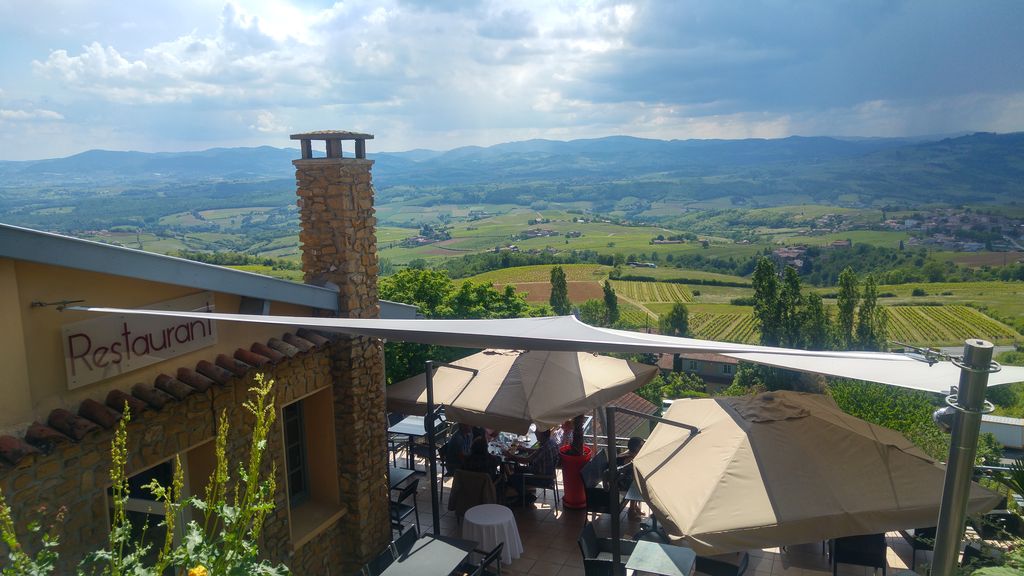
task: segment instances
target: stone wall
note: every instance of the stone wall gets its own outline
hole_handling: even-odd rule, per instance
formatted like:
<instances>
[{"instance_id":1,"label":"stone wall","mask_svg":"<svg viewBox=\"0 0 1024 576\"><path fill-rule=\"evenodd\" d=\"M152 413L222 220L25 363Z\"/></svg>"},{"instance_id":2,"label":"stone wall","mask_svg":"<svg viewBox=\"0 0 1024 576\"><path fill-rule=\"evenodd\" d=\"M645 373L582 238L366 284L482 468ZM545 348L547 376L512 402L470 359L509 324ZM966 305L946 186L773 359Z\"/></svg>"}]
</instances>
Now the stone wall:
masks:
<instances>
[{"instance_id":1,"label":"stone wall","mask_svg":"<svg viewBox=\"0 0 1024 576\"><path fill-rule=\"evenodd\" d=\"M76 443L66 442L56 445L49 453L32 455L23 459L14 467L0 467L0 487L13 511L18 531L24 541L29 521L49 522L60 508L66 508L63 523L59 527L61 566L57 573L70 573L85 553L105 547L109 531L109 503L106 492L110 485L110 448L114 430L97 430ZM128 427L128 476L133 475L215 438L215 419L224 411L229 419L228 452L229 472L233 480L238 478L238 463L246 461L253 418L241 405L249 398L255 370L248 375L234 378L224 386L215 386L202 393L195 393L178 402L169 403L161 410L146 410L134 415ZM268 559L291 566L295 574L345 574L337 568L352 561L344 556L348 529L343 523L345 515L298 549L293 549L289 526L281 424L278 419L269 437L265 473L276 464L276 506L265 525L260 544L262 552ZM279 414L282 405L330 386L347 388L348 377L335 373L338 344L332 344L260 369L268 377L274 379L273 398ZM345 461L338 461L341 475L353 475ZM339 348L350 349L346 341ZM386 486L382 479L375 484Z\"/></svg>"},{"instance_id":2,"label":"stone wall","mask_svg":"<svg viewBox=\"0 0 1024 576\"><path fill-rule=\"evenodd\" d=\"M349 511L340 523L343 536L341 573L351 573L381 550L390 540L389 496L386 484L378 481L387 475L386 426L383 350L379 340L368 338L347 338L336 341L332 358L334 373L342 378L334 382L335 429L342 502ZM380 310L377 288L378 269L371 174L372 160L345 158L295 160L298 202L300 213L303 268L307 283L336 285L339 289L339 316L351 318L377 318Z\"/></svg>"}]
</instances>

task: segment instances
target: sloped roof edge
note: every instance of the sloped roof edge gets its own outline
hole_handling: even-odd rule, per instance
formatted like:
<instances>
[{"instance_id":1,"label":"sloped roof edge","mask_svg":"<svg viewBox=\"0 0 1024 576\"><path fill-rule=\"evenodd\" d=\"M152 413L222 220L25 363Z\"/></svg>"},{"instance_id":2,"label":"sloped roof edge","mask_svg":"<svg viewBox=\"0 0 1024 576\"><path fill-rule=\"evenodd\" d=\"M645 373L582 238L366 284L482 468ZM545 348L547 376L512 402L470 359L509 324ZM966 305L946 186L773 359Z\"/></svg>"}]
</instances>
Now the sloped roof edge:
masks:
<instances>
[{"instance_id":1,"label":"sloped roof edge","mask_svg":"<svg viewBox=\"0 0 1024 576\"><path fill-rule=\"evenodd\" d=\"M338 290L288 281L262 275L194 261L0 223L0 256L9 258L132 278L299 305L338 312ZM415 318L417 309L413 306L381 301L381 318Z\"/></svg>"}]
</instances>

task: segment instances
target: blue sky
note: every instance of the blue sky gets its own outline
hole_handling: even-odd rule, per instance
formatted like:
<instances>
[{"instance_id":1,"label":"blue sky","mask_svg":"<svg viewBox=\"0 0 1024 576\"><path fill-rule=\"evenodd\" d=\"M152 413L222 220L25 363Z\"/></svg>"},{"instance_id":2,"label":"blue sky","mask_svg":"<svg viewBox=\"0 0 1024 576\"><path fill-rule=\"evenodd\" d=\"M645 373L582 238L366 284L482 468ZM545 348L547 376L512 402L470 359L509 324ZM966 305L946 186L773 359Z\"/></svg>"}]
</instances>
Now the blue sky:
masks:
<instances>
[{"instance_id":1,"label":"blue sky","mask_svg":"<svg viewBox=\"0 0 1024 576\"><path fill-rule=\"evenodd\" d=\"M296 0L129 2L62 0L0 1L0 160L63 156L94 148L153 151L196 150L219 146L290 145L288 134L321 128L374 132L371 152L489 144L531 138L571 139L621 134L660 138L736 138L798 135L911 136L983 130L1005 132L1024 130L1024 3L1015 0L953 1L943 0L589 1L378 0L331 2Z\"/></svg>"}]
</instances>

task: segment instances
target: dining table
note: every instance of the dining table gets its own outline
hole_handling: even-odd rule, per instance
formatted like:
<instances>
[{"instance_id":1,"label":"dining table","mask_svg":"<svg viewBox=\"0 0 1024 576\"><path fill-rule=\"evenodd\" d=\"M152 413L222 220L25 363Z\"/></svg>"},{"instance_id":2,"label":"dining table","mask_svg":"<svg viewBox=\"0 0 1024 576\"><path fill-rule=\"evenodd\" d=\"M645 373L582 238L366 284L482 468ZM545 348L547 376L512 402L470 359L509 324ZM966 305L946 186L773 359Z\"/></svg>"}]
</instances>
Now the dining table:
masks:
<instances>
[{"instance_id":1,"label":"dining table","mask_svg":"<svg viewBox=\"0 0 1024 576\"><path fill-rule=\"evenodd\" d=\"M406 447L407 468L413 468L413 456L411 446L414 439L426 436L425 421L425 416L409 415L389 427L387 431L389 436L403 436L407 438Z\"/></svg>"},{"instance_id":2,"label":"dining table","mask_svg":"<svg viewBox=\"0 0 1024 576\"><path fill-rule=\"evenodd\" d=\"M690 576L695 572L696 554L691 548L649 541L639 540L625 565L626 570L631 570L635 573L654 574L662 576Z\"/></svg>"},{"instance_id":3,"label":"dining table","mask_svg":"<svg viewBox=\"0 0 1024 576\"><path fill-rule=\"evenodd\" d=\"M425 535L416 540L409 552L397 558L380 576L412 576L445 575L453 573L469 556L479 544L474 541L451 537L430 535Z\"/></svg>"}]
</instances>

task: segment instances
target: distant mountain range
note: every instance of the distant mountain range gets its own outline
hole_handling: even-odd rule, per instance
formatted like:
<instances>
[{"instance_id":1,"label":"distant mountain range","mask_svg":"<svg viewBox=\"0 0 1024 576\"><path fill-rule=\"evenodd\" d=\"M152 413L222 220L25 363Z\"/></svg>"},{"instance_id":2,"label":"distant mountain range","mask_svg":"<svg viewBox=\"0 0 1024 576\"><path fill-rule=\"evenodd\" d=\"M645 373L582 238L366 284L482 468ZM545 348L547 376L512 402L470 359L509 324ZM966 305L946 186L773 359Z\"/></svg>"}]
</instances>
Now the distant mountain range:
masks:
<instances>
[{"instance_id":1,"label":"distant mountain range","mask_svg":"<svg viewBox=\"0 0 1024 576\"><path fill-rule=\"evenodd\" d=\"M979 133L957 137L932 140L893 138L842 139L825 137L730 140L657 140L618 136L568 141L530 140L483 147L469 146L442 152L427 150L375 154L374 179L382 203L388 201L399 188L404 199L446 191L453 201L529 203L536 200L613 202L626 196L650 200L701 200L729 197L736 203L773 204L787 201L873 204L895 200L903 202L974 202L1003 203L1024 198L1024 133L999 134ZM31 189L61 189L64 194L89 193L109 187L164 185L179 183L273 181L293 178L292 160L298 157L297 149L259 148L221 148L186 153L148 153L93 150L65 158L31 161L0 161L0 198Z\"/></svg>"}]
</instances>

